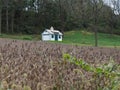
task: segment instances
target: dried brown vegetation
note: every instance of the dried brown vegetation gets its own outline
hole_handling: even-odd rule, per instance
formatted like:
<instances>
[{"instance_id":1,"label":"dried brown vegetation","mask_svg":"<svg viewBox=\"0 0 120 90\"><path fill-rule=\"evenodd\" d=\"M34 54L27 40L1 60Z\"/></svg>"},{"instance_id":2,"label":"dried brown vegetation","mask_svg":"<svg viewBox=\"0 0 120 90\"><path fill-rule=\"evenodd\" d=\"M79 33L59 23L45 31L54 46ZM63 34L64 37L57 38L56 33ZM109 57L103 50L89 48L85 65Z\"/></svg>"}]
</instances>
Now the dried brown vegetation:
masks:
<instances>
[{"instance_id":1,"label":"dried brown vegetation","mask_svg":"<svg viewBox=\"0 0 120 90\"><path fill-rule=\"evenodd\" d=\"M69 53L69 54L78 58L81 58L86 61L86 62L95 66L99 63L105 63L109 62L110 58L117 61L114 61L120 64L120 49L116 48L106 48L86 47L82 47L69 45L55 44L44 42L39 41L39 42L33 41L35 42L28 41L10 40L4 39L0 39L0 81L4 81L4 83L8 82L8 85L4 84L6 85L5 87L13 88L13 90L15 89L17 84L21 88L28 88L25 90L30 90L30 88L26 86L30 86L32 90L52 90L56 88L58 90L62 87L62 90L70 90L75 87L78 90L81 88L81 90L95 90L94 82L88 83L86 83L89 78L93 76L89 73L83 70L79 67L73 64L67 62L63 60L63 57L62 57L64 53ZM85 80L82 78L82 74L84 74ZM78 71L81 69L82 73ZM92 87L91 89L89 88Z\"/></svg>"}]
</instances>

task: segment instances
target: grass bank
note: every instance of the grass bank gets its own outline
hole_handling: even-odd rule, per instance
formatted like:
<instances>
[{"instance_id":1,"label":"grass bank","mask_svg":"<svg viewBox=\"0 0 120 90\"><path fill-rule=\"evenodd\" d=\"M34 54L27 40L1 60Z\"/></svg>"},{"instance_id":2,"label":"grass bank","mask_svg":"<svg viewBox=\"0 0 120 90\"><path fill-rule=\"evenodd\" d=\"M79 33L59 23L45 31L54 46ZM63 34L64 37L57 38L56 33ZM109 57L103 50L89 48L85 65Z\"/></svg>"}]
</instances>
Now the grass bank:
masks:
<instances>
[{"instance_id":1,"label":"grass bank","mask_svg":"<svg viewBox=\"0 0 120 90\"><path fill-rule=\"evenodd\" d=\"M94 33L87 32L83 31L69 31L71 32L66 32L64 35L63 43L69 43L74 44L87 45L94 46L94 41L95 43L94 37ZM98 42L99 46L120 46L120 36L116 35L112 35L112 36L109 34L98 33Z\"/></svg>"},{"instance_id":2,"label":"grass bank","mask_svg":"<svg viewBox=\"0 0 120 90\"><path fill-rule=\"evenodd\" d=\"M73 31L65 32L64 34L63 41L61 42L54 42L57 43L71 44L75 45L78 44L76 45L87 46L94 46L94 33L84 31L80 31L76 30L77 31ZM99 46L104 46L111 47L115 46L120 47L120 36L116 35L105 34L103 33L98 33L98 42ZM9 38L13 39L26 40L37 40L37 41L41 40L41 35L12 35L2 34L1 36L0 34L0 38Z\"/></svg>"}]
</instances>

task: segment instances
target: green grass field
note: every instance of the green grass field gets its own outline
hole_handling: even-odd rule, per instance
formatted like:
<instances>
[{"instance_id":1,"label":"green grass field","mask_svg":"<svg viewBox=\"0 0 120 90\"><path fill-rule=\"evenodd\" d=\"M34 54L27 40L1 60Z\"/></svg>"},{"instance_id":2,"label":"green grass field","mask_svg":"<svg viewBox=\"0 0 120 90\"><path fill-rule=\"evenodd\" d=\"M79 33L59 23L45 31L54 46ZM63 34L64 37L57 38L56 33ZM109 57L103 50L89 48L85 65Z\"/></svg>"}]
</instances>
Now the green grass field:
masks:
<instances>
[{"instance_id":1,"label":"green grass field","mask_svg":"<svg viewBox=\"0 0 120 90\"><path fill-rule=\"evenodd\" d=\"M13 35L6 34L2 34L1 36L0 34L0 38L8 38L12 39L25 40L40 40L41 36L39 35L26 35L18 34L20 35L11 34Z\"/></svg>"},{"instance_id":2,"label":"green grass field","mask_svg":"<svg viewBox=\"0 0 120 90\"><path fill-rule=\"evenodd\" d=\"M70 43L74 44L87 45L94 46L95 41L94 38L94 33L87 32L81 31L69 31L71 32L66 32L64 36L63 43ZM112 35L108 34L99 33L98 36L98 42L99 46L120 46L120 36L116 35L110 36Z\"/></svg>"},{"instance_id":3,"label":"green grass field","mask_svg":"<svg viewBox=\"0 0 120 90\"><path fill-rule=\"evenodd\" d=\"M61 42L56 42L54 43L59 43L72 44L84 46L84 45L87 46L94 46L94 33L87 32L83 31L81 31L75 30L77 31L73 31L65 32L64 34L63 41ZM119 46L120 48L120 36L116 35L113 35L100 33L98 35L98 42L99 46L108 46L110 47L115 46ZM39 35L10 35L2 34L1 36L0 34L0 38L9 38L13 39L28 40L41 40L41 36Z\"/></svg>"}]
</instances>

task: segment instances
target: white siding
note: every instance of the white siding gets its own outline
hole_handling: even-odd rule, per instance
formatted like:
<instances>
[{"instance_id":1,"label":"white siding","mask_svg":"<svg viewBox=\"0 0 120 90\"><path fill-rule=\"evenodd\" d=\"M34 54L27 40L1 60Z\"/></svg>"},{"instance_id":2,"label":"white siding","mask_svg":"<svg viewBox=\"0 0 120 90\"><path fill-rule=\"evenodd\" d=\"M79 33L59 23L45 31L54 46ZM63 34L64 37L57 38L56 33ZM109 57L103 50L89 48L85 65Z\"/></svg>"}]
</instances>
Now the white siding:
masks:
<instances>
[{"instance_id":1,"label":"white siding","mask_svg":"<svg viewBox=\"0 0 120 90\"><path fill-rule=\"evenodd\" d=\"M55 41L56 37L55 38L56 35L52 32L49 30L45 30L42 34L42 40L45 41ZM59 32L57 37L58 42L59 41L62 41L62 33ZM56 32L58 32L58 31L53 30Z\"/></svg>"},{"instance_id":2,"label":"white siding","mask_svg":"<svg viewBox=\"0 0 120 90\"><path fill-rule=\"evenodd\" d=\"M45 31L41 34L47 35L50 34L49 32Z\"/></svg>"},{"instance_id":3,"label":"white siding","mask_svg":"<svg viewBox=\"0 0 120 90\"><path fill-rule=\"evenodd\" d=\"M55 35L53 33L53 38L51 33L50 38L51 41L55 41Z\"/></svg>"},{"instance_id":4,"label":"white siding","mask_svg":"<svg viewBox=\"0 0 120 90\"><path fill-rule=\"evenodd\" d=\"M47 35L42 34L42 39L43 41L47 41L50 40L51 36L50 38L51 35L45 34Z\"/></svg>"},{"instance_id":5,"label":"white siding","mask_svg":"<svg viewBox=\"0 0 120 90\"><path fill-rule=\"evenodd\" d=\"M58 41L62 41L62 35L59 35L58 37Z\"/></svg>"}]
</instances>

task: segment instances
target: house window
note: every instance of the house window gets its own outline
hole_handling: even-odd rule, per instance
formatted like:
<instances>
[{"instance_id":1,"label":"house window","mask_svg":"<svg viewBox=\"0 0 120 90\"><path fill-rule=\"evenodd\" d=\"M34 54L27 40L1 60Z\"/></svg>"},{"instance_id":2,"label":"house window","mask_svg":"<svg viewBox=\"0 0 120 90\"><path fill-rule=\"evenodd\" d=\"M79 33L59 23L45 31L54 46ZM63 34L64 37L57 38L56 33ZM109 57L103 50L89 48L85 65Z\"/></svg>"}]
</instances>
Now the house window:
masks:
<instances>
[{"instance_id":1,"label":"house window","mask_svg":"<svg viewBox=\"0 0 120 90\"><path fill-rule=\"evenodd\" d=\"M60 38L61 38L60 34L59 37Z\"/></svg>"},{"instance_id":2,"label":"house window","mask_svg":"<svg viewBox=\"0 0 120 90\"><path fill-rule=\"evenodd\" d=\"M54 35L52 35L52 38L54 38Z\"/></svg>"}]
</instances>

